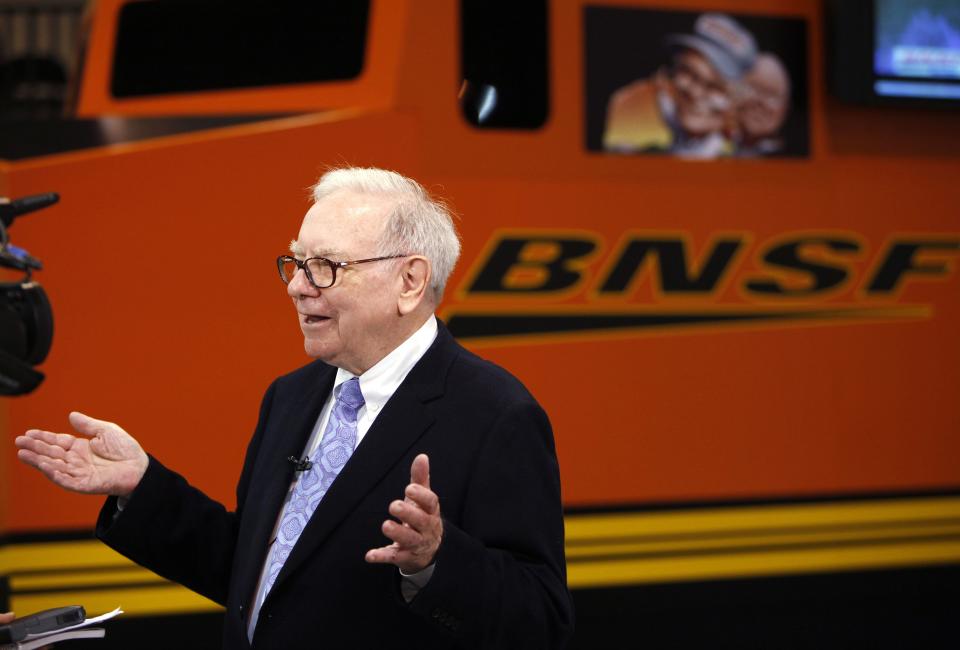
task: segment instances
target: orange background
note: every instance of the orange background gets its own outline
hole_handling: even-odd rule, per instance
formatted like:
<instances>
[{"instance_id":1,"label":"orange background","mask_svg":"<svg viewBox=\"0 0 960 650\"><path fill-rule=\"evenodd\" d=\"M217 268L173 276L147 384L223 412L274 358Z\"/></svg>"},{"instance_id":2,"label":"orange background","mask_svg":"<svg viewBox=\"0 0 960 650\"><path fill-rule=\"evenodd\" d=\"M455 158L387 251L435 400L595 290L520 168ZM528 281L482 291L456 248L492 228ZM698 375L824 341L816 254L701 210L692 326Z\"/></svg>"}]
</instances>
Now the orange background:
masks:
<instances>
[{"instance_id":1,"label":"orange background","mask_svg":"<svg viewBox=\"0 0 960 650\"><path fill-rule=\"evenodd\" d=\"M329 91L321 86L287 89L284 94L211 93L178 112L177 98L123 103L105 95L112 3L103 3L93 28L81 105L84 114L218 113L336 107L340 110L0 165L0 190L13 197L57 190L61 204L16 222L12 239L46 263L38 278L49 293L57 325L44 383L34 394L5 401L4 502L1 524L8 532L92 526L100 499L63 493L15 460L12 438L29 427L67 430L66 413L74 409L122 424L155 456L228 505L263 391L274 377L306 363L296 319L272 263L295 234L308 204L306 189L326 166L345 163L388 167L414 177L451 202L460 217L464 254L451 282L445 310L491 306L460 292L470 269L499 229L575 230L598 235L605 244L587 270L595 280L626 231L682 233L698 256L717 234L746 233L751 241L726 289L695 304L715 307L748 302L735 288L758 273L757 248L793 232L855 233L865 250L850 263L857 282L821 301L783 304L863 305L858 286L892 236L915 233L960 236L960 116L955 112L859 108L838 104L825 94L820 3L815 0L674 3L669 9L710 9L808 18L812 154L807 160L688 162L656 157L588 155L584 144L582 2L551 2L551 113L540 131L478 131L462 120L456 100L460 72L456 2L374 2L368 67L362 78ZM705 328L475 347L523 379L553 420L567 505L726 500L933 489L960 486L960 287L955 256L943 255L952 273L932 281L908 280L903 291L877 305L932 305L932 317L901 322ZM692 303L653 295L649 275L617 306L682 307ZM556 303L587 309L590 285ZM496 304L525 310L541 303L513 297Z\"/></svg>"}]
</instances>

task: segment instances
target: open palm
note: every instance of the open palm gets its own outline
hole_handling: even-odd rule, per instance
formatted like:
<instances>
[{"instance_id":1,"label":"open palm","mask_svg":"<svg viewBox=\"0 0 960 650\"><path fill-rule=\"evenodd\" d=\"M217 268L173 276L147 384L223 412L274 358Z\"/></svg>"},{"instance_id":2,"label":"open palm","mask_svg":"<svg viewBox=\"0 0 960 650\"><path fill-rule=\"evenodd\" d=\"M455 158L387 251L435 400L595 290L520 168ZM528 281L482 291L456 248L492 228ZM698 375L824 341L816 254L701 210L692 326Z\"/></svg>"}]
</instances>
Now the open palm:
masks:
<instances>
[{"instance_id":1,"label":"open palm","mask_svg":"<svg viewBox=\"0 0 960 650\"><path fill-rule=\"evenodd\" d=\"M136 440L116 424L91 418L75 411L69 417L71 424L82 436L33 429L16 438L19 459L25 463L37 468L49 479L60 486L76 492L128 497L145 473L149 459Z\"/></svg>"}]
</instances>

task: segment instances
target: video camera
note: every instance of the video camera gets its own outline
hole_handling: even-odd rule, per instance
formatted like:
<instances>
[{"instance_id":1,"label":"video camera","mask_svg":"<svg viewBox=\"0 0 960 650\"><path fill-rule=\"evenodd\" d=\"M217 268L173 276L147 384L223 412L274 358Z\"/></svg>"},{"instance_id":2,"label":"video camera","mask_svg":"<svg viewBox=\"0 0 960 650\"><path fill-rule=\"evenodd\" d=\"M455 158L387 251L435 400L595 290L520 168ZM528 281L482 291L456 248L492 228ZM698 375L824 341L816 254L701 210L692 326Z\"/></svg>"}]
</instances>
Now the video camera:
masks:
<instances>
[{"instance_id":1,"label":"video camera","mask_svg":"<svg viewBox=\"0 0 960 650\"><path fill-rule=\"evenodd\" d=\"M53 319L51 305L42 287L32 279L32 271L42 269L42 263L24 250L9 243L8 229L18 216L50 206L60 200L56 192L25 197L12 201L0 197L0 266L25 273L21 279L11 282L0 282L0 395L11 396L30 393L43 381L44 375L32 367L45 361L51 347L53 332Z\"/></svg>"}]
</instances>

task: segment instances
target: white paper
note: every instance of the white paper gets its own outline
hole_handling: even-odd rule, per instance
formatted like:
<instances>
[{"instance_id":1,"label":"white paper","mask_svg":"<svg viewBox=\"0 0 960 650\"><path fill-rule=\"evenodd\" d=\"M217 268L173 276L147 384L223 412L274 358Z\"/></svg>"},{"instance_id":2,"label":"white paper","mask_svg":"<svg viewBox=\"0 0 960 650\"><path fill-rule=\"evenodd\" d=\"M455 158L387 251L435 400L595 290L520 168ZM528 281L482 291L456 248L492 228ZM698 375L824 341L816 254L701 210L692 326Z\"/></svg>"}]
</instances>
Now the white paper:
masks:
<instances>
[{"instance_id":1,"label":"white paper","mask_svg":"<svg viewBox=\"0 0 960 650\"><path fill-rule=\"evenodd\" d=\"M103 638L106 631L102 628L87 628L85 629L74 629L70 631L54 631L40 635L36 635L34 639L25 639L18 643L1 647L21 650L31 650L45 648L57 642L78 639L84 639Z\"/></svg>"}]
</instances>

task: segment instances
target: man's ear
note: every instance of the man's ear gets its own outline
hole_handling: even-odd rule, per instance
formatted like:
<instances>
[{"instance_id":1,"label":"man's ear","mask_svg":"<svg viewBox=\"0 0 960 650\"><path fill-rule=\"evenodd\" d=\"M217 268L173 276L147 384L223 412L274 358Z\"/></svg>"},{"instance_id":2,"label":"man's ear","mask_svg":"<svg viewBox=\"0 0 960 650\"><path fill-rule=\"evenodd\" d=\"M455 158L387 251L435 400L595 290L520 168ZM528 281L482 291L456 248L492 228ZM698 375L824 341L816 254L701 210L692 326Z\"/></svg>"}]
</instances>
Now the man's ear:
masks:
<instances>
[{"instance_id":1,"label":"man's ear","mask_svg":"<svg viewBox=\"0 0 960 650\"><path fill-rule=\"evenodd\" d=\"M411 256L403 261L400 270L401 291L398 300L398 310L401 315L406 315L416 310L419 305L426 301L433 300L429 292L429 287L432 271L430 263L427 259L421 256Z\"/></svg>"}]
</instances>

